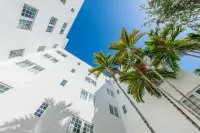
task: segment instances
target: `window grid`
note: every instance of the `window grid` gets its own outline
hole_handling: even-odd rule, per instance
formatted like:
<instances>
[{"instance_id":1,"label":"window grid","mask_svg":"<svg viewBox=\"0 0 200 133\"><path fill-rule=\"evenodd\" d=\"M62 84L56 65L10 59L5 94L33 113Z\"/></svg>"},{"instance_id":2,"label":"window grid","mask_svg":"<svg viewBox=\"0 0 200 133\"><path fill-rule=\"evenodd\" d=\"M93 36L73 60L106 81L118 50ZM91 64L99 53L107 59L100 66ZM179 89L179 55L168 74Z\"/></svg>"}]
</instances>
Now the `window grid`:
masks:
<instances>
[{"instance_id":1,"label":"window grid","mask_svg":"<svg viewBox=\"0 0 200 133\"><path fill-rule=\"evenodd\" d=\"M0 94L1 94L9 90L10 88L11 90L11 87L5 86L5 85L0 83Z\"/></svg>"},{"instance_id":2,"label":"window grid","mask_svg":"<svg viewBox=\"0 0 200 133\"><path fill-rule=\"evenodd\" d=\"M52 48L54 49L57 48L58 44L54 44Z\"/></svg>"},{"instance_id":3,"label":"window grid","mask_svg":"<svg viewBox=\"0 0 200 133\"><path fill-rule=\"evenodd\" d=\"M74 116L73 118L72 116L72 119L70 123L69 127L67 131L67 133L93 133L93 127L94 129L93 125L79 118Z\"/></svg>"},{"instance_id":4,"label":"window grid","mask_svg":"<svg viewBox=\"0 0 200 133\"><path fill-rule=\"evenodd\" d=\"M63 80L60 84L61 86L65 86L68 81L64 79Z\"/></svg>"},{"instance_id":5,"label":"window grid","mask_svg":"<svg viewBox=\"0 0 200 133\"><path fill-rule=\"evenodd\" d=\"M51 62L56 63L60 60L55 59L57 58L52 57L50 60Z\"/></svg>"},{"instance_id":6,"label":"window grid","mask_svg":"<svg viewBox=\"0 0 200 133\"><path fill-rule=\"evenodd\" d=\"M62 52L61 56L66 57L67 57L67 55L63 53Z\"/></svg>"},{"instance_id":7,"label":"window grid","mask_svg":"<svg viewBox=\"0 0 200 133\"><path fill-rule=\"evenodd\" d=\"M36 16L38 11L39 10L27 4L24 4L21 14L21 17L18 24L17 28L21 29L30 30L31 30L32 27Z\"/></svg>"},{"instance_id":8,"label":"window grid","mask_svg":"<svg viewBox=\"0 0 200 133\"><path fill-rule=\"evenodd\" d=\"M49 26L48 24L46 32L52 33L53 30L56 24L57 20L58 19L52 16L49 22Z\"/></svg>"},{"instance_id":9,"label":"window grid","mask_svg":"<svg viewBox=\"0 0 200 133\"><path fill-rule=\"evenodd\" d=\"M107 94L113 97L114 97L114 92L111 90L107 88Z\"/></svg>"},{"instance_id":10,"label":"window grid","mask_svg":"<svg viewBox=\"0 0 200 133\"><path fill-rule=\"evenodd\" d=\"M75 9L73 8L72 7L71 12L74 13Z\"/></svg>"},{"instance_id":11,"label":"window grid","mask_svg":"<svg viewBox=\"0 0 200 133\"><path fill-rule=\"evenodd\" d=\"M60 0L65 6L66 1L67 0Z\"/></svg>"},{"instance_id":12,"label":"window grid","mask_svg":"<svg viewBox=\"0 0 200 133\"><path fill-rule=\"evenodd\" d=\"M14 50L10 51L9 58L20 57L21 56L22 57L24 53L24 49L17 49L19 50Z\"/></svg>"},{"instance_id":13,"label":"window grid","mask_svg":"<svg viewBox=\"0 0 200 133\"><path fill-rule=\"evenodd\" d=\"M26 68L31 66L35 64L34 63L28 60L24 60L26 61L23 61L15 64L21 67L22 68Z\"/></svg>"},{"instance_id":14,"label":"window grid","mask_svg":"<svg viewBox=\"0 0 200 133\"><path fill-rule=\"evenodd\" d=\"M37 51L37 52L44 51L46 47L47 46L39 46L38 50Z\"/></svg>"},{"instance_id":15,"label":"window grid","mask_svg":"<svg viewBox=\"0 0 200 133\"><path fill-rule=\"evenodd\" d=\"M46 53L46 54L42 56L48 59L50 59L52 56Z\"/></svg>"},{"instance_id":16,"label":"window grid","mask_svg":"<svg viewBox=\"0 0 200 133\"><path fill-rule=\"evenodd\" d=\"M56 51L58 54L62 54L62 52L58 50Z\"/></svg>"},{"instance_id":17,"label":"window grid","mask_svg":"<svg viewBox=\"0 0 200 133\"><path fill-rule=\"evenodd\" d=\"M82 89L80 96L80 98L81 98L87 101L93 105L94 105L95 97L94 95Z\"/></svg>"},{"instance_id":18,"label":"window grid","mask_svg":"<svg viewBox=\"0 0 200 133\"><path fill-rule=\"evenodd\" d=\"M117 93L119 96L120 92L117 88Z\"/></svg>"},{"instance_id":19,"label":"window grid","mask_svg":"<svg viewBox=\"0 0 200 133\"><path fill-rule=\"evenodd\" d=\"M77 70L74 69L72 69L71 72L73 73Z\"/></svg>"},{"instance_id":20,"label":"window grid","mask_svg":"<svg viewBox=\"0 0 200 133\"><path fill-rule=\"evenodd\" d=\"M119 117L118 110L117 108L109 104L109 109L111 114L116 115L114 116Z\"/></svg>"},{"instance_id":21,"label":"window grid","mask_svg":"<svg viewBox=\"0 0 200 133\"><path fill-rule=\"evenodd\" d=\"M44 70L44 68L41 68L43 67L36 65L38 66L35 66L31 68L28 69L28 71L33 72L35 74L36 74Z\"/></svg>"},{"instance_id":22,"label":"window grid","mask_svg":"<svg viewBox=\"0 0 200 133\"><path fill-rule=\"evenodd\" d=\"M41 116L44 112L48 106L48 104L47 103L43 103L37 110L34 114L35 115L38 117L42 117Z\"/></svg>"},{"instance_id":23,"label":"window grid","mask_svg":"<svg viewBox=\"0 0 200 133\"><path fill-rule=\"evenodd\" d=\"M64 32L67 26L67 23L64 23L60 31L60 34L64 34Z\"/></svg>"},{"instance_id":24,"label":"window grid","mask_svg":"<svg viewBox=\"0 0 200 133\"><path fill-rule=\"evenodd\" d=\"M190 94L188 98L192 101L199 107L200 107L200 88L199 88L196 90L191 94ZM200 117L200 112L193 104L188 101L189 100L184 99L182 102L182 104L188 108L195 114L199 117Z\"/></svg>"},{"instance_id":25,"label":"window grid","mask_svg":"<svg viewBox=\"0 0 200 133\"><path fill-rule=\"evenodd\" d=\"M92 84L92 85L96 86L97 85L96 81L93 80L87 76L86 75L85 81Z\"/></svg>"},{"instance_id":26,"label":"window grid","mask_svg":"<svg viewBox=\"0 0 200 133\"><path fill-rule=\"evenodd\" d=\"M122 106L122 108L125 115L127 112L125 105Z\"/></svg>"}]
</instances>

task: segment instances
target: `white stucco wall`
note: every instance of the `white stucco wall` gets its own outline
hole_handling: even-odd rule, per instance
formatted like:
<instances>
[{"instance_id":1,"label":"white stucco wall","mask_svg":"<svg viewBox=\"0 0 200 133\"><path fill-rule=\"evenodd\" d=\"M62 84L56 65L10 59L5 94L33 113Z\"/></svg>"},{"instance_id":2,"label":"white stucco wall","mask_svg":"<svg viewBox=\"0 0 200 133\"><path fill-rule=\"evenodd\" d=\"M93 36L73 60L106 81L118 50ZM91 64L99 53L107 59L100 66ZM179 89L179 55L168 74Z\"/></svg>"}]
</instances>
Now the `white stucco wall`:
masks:
<instances>
[{"instance_id":1,"label":"white stucco wall","mask_svg":"<svg viewBox=\"0 0 200 133\"><path fill-rule=\"evenodd\" d=\"M45 45L47 49L52 49L53 44L57 44L62 47L66 43L65 39L82 5L84 0L67 0L65 5L59 0L4 0L0 0L0 15L2 19L0 22L0 49L0 60L7 60L9 56L10 50L25 49L24 56L32 54L37 52L38 47ZM38 13L37 14L31 31L27 30L19 29L17 27L20 17L21 17L21 13L24 3L28 4L38 9ZM54 29L52 33L47 33L46 31L49 21L52 16L56 17L58 19ZM59 34L59 33L64 22L68 23L67 27L63 35ZM73 14L71 11L74 7L75 11Z\"/></svg>"}]
</instances>

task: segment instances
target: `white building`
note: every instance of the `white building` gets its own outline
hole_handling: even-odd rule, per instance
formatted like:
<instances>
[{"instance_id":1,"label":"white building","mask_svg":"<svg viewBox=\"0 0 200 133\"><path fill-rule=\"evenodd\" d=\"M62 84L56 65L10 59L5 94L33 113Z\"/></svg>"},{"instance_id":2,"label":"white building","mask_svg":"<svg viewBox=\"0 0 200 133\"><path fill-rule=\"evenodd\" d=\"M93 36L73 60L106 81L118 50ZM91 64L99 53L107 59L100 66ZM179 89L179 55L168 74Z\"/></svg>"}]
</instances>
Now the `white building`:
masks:
<instances>
[{"instance_id":1,"label":"white building","mask_svg":"<svg viewBox=\"0 0 200 133\"><path fill-rule=\"evenodd\" d=\"M184 101L182 97L165 83L160 86L174 97L188 109L191 113L175 102L175 100L170 98L175 105L171 104L166 98L157 99L148 95L145 96L146 103L142 104L136 103L134 99L129 96L138 110L136 111L114 82L107 77L102 75L97 81L93 75L88 76L88 70L92 67L87 64L63 49L68 41L65 37L68 33L83 3L83 0L1 0L0 3L0 13L1 17L0 26L0 61L0 133L153 133L199 133L198 124L200 127L200 112L191 105ZM173 84L200 106L200 77L183 71L181 71L176 80L170 80ZM187 115L191 119L190 121L183 115ZM121 84L125 90L127 85ZM177 110L178 106L183 112ZM150 126L147 126L147 121Z\"/></svg>"}]
</instances>

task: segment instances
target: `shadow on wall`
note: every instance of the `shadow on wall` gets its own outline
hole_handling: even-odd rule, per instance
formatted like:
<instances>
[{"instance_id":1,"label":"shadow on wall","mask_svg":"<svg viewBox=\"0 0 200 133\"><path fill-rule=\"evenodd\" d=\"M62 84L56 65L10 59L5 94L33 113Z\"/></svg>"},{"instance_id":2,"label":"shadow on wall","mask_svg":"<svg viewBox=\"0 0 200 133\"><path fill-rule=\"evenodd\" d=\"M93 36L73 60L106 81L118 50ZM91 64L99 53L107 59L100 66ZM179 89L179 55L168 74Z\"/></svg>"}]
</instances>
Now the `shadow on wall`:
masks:
<instances>
[{"instance_id":1,"label":"shadow on wall","mask_svg":"<svg viewBox=\"0 0 200 133\"><path fill-rule=\"evenodd\" d=\"M45 103L48 103L48 107L47 108L41 116L42 117L38 117L36 116L31 114L21 118L15 119L11 121L5 122L4 125L0 125L0 133L66 133L70 119L71 116L73 115L77 116L79 113L76 112L70 109L70 108L72 104L67 104L63 101L56 103L54 99L50 98L49 98L45 100Z\"/></svg>"}]
</instances>

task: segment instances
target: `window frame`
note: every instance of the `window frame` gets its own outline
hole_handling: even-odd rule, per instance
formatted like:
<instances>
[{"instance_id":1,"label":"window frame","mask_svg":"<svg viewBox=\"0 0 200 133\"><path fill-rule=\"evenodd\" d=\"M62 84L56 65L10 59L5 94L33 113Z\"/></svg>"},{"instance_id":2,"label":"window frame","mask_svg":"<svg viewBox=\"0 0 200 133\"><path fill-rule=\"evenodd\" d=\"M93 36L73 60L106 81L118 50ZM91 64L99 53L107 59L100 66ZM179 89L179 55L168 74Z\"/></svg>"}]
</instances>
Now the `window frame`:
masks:
<instances>
[{"instance_id":1,"label":"window frame","mask_svg":"<svg viewBox=\"0 0 200 133\"><path fill-rule=\"evenodd\" d=\"M39 46L37 52L40 52L45 51L46 46L44 44L43 46Z\"/></svg>"},{"instance_id":2,"label":"window frame","mask_svg":"<svg viewBox=\"0 0 200 133\"><path fill-rule=\"evenodd\" d=\"M51 17L47 26L46 32L49 33L53 33L53 31L55 27L58 20L56 17L52 16Z\"/></svg>"},{"instance_id":3,"label":"window frame","mask_svg":"<svg viewBox=\"0 0 200 133\"><path fill-rule=\"evenodd\" d=\"M109 108L110 114L111 114L119 118L119 112L117 107L110 104L109 103Z\"/></svg>"},{"instance_id":4,"label":"window frame","mask_svg":"<svg viewBox=\"0 0 200 133\"><path fill-rule=\"evenodd\" d=\"M19 49L15 50L11 50L9 53L9 59L17 57L23 57L25 50L26 49Z\"/></svg>"},{"instance_id":5,"label":"window frame","mask_svg":"<svg viewBox=\"0 0 200 133\"><path fill-rule=\"evenodd\" d=\"M22 8L20 18L18 22L17 28L23 30L27 30L31 31L33 27L35 20L39 10L36 8L28 4L24 3L23 7ZM25 28L25 26L27 27L27 24L23 22L27 21L25 22L31 22L30 27L28 28ZM33 18L29 18L28 16L30 16L33 15ZM27 13L27 12L31 12L31 13ZM31 14L32 12L34 14ZM29 9L31 10L28 10Z\"/></svg>"}]
</instances>

